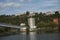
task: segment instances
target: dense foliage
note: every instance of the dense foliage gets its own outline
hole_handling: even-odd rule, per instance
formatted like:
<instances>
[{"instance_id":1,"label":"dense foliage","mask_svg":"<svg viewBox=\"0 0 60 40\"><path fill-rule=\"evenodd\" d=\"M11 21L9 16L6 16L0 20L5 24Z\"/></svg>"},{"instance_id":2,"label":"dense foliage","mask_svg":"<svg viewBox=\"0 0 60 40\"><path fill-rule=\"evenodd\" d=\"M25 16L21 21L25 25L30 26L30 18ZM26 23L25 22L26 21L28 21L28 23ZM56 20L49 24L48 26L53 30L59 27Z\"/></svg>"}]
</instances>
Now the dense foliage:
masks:
<instances>
[{"instance_id":1,"label":"dense foliage","mask_svg":"<svg viewBox=\"0 0 60 40\"><path fill-rule=\"evenodd\" d=\"M35 24L37 27L38 28L46 28L45 33L47 29L48 32L48 29L51 33L51 29L52 31L54 27L59 27L59 32L60 30L60 20L58 24L53 23L53 19L56 18L60 19L58 18L60 18L60 13L57 11L55 11L55 14L52 14L46 15L46 13L41 13L43 12L37 13L33 13L36 15L31 16L35 18ZM30 16L29 17L30 12L28 11L27 10L26 14L18 15L17 16L13 15L0 15L0 23L3 23L15 25L20 25L21 23L25 23L27 28L28 27L29 27L28 23L28 19ZM5 30L0 29L0 32L3 32Z\"/></svg>"}]
</instances>

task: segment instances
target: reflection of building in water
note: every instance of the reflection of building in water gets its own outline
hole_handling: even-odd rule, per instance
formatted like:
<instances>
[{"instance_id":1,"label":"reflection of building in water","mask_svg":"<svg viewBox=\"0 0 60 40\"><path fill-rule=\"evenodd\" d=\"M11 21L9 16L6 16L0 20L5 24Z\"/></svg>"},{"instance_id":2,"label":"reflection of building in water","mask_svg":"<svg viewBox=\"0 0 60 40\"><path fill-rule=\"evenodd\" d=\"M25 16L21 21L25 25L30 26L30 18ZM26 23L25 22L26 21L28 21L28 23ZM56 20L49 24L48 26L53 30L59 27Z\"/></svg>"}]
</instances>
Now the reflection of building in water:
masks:
<instances>
[{"instance_id":1,"label":"reflection of building in water","mask_svg":"<svg viewBox=\"0 0 60 40\"><path fill-rule=\"evenodd\" d=\"M34 30L36 28L35 23L35 18L31 17L35 14L29 14L28 22L30 29L30 31Z\"/></svg>"},{"instance_id":2,"label":"reflection of building in water","mask_svg":"<svg viewBox=\"0 0 60 40\"><path fill-rule=\"evenodd\" d=\"M30 40L36 40L36 32L30 32Z\"/></svg>"}]
</instances>

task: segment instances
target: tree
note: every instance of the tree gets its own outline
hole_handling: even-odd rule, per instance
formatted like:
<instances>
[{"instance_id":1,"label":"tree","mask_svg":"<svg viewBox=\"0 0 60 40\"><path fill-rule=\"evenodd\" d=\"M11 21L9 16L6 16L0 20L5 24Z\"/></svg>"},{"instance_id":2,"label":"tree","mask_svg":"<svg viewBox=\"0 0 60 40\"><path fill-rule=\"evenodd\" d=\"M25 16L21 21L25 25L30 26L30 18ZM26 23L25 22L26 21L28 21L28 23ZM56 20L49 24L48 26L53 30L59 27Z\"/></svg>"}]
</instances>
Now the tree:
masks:
<instances>
[{"instance_id":1,"label":"tree","mask_svg":"<svg viewBox=\"0 0 60 40\"><path fill-rule=\"evenodd\" d=\"M31 13L28 11L27 10L26 15L29 15Z\"/></svg>"}]
</instances>

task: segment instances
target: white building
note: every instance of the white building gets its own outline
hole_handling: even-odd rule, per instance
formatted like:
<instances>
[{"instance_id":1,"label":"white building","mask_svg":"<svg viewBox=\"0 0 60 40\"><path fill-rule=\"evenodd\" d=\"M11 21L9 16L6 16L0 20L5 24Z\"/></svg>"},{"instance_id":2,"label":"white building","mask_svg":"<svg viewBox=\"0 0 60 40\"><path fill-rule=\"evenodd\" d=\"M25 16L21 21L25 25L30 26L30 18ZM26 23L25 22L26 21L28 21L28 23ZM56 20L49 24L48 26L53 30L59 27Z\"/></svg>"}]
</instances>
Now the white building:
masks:
<instances>
[{"instance_id":1,"label":"white building","mask_svg":"<svg viewBox=\"0 0 60 40\"><path fill-rule=\"evenodd\" d=\"M25 23L21 23L20 26L21 26L20 31L26 31L26 28Z\"/></svg>"},{"instance_id":2,"label":"white building","mask_svg":"<svg viewBox=\"0 0 60 40\"><path fill-rule=\"evenodd\" d=\"M30 28L30 31L34 30L36 28L35 23L35 18L31 17L34 15L36 15L32 13L28 16L30 16L28 19L28 24Z\"/></svg>"}]
</instances>

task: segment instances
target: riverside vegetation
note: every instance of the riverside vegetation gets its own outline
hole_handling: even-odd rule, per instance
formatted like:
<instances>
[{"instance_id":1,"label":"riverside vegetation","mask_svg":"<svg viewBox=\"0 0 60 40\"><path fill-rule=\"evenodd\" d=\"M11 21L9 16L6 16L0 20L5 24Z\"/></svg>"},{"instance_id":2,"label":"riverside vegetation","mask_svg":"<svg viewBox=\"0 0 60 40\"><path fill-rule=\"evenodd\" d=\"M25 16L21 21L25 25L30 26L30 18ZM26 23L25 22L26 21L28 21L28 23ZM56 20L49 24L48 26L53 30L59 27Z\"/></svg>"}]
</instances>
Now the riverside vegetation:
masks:
<instances>
[{"instance_id":1,"label":"riverside vegetation","mask_svg":"<svg viewBox=\"0 0 60 40\"><path fill-rule=\"evenodd\" d=\"M39 14L38 12L34 13L35 15L34 16L31 16L35 18L35 25L37 26L37 29L39 29L38 31L40 31L40 32L59 32L60 31L60 25L59 25L60 23L58 22L58 24L57 24L53 22L53 20L54 18L58 18L59 19L60 18L60 14L59 11L55 11L55 14L49 14L49 15L46 15L46 13L42 13L41 11ZM28 17L30 13L29 11L26 12L26 14L18 15L16 17L15 15L6 15L4 14L4 15L0 15L0 23L12 24L12 25L20 25L21 23L25 23L26 24L26 27L29 27L29 25L28 25L28 19L29 17ZM5 32L6 31L5 28L0 28L0 34L1 32ZM54 28L58 28L58 29L54 29ZM40 28L40 29L39 28Z\"/></svg>"}]
</instances>

